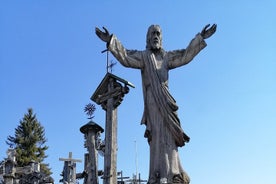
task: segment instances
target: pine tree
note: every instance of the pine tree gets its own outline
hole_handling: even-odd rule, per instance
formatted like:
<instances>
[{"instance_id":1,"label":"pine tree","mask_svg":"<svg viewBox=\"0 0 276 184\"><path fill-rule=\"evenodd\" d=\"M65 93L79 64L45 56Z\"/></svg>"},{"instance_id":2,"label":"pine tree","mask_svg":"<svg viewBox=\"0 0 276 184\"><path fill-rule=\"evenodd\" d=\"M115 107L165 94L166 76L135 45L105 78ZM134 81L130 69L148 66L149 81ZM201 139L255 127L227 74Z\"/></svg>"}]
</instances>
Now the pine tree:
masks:
<instances>
[{"instance_id":1,"label":"pine tree","mask_svg":"<svg viewBox=\"0 0 276 184\"><path fill-rule=\"evenodd\" d=\"M44 128L41 124L37 119L35 114L33 114L33 111L30 107L27 114L25 114L19 125L15 130L15 136L8 136L6 143L12 148L16 149L16 156L17 166L21 167L26 166L32 161L35 161L40 163L41 172L48 176L52 174L51 170L50 169L47 164L43 163L44 159L48 156L44 153L48 148L49 147L44 144L48 141L45 137L45 132Z\"/></svg>"}]
</instances>

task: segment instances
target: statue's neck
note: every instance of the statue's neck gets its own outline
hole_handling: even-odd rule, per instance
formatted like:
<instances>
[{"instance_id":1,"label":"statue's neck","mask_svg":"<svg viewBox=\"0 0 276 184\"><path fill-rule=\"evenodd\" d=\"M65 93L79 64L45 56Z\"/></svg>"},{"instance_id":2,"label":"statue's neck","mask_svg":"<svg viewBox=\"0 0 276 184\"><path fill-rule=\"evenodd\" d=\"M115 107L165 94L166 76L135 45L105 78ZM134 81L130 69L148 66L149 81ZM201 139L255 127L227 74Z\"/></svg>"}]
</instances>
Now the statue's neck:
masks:
<instances>
[{"instance_id":1,"label":"statue's neck","mask_svg":"<svg viewBox=\"0 0 276 184\"><path fill-rule=\"evenodd\" d=\"M163 58L165 51L161 48L159 49L149 49L149 51L155 55L161 55Z\"/></svg>"}]
</instances>

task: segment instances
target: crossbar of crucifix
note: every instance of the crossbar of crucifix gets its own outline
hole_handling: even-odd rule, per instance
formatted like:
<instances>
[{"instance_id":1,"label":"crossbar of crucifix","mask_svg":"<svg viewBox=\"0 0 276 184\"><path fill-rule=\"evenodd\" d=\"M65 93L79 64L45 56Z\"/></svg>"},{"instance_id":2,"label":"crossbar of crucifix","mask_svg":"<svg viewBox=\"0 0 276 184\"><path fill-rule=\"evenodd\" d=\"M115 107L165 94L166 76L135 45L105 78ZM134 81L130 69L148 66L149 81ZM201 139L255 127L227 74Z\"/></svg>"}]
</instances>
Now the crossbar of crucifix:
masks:
<instances>
[{"instance_id":1,"label":"crossbar of crucifix","mask_svg":"<svg viewBox=\"0 0 276 184\"><path fill-rule=\"evenodd\" d=\"M82 162L82 160L78 159L73 159L72 156L72 152L69 152L69 158L59 158L60 161L75 162L73 163L78 162Z\"/></svg>"}]
</instances>

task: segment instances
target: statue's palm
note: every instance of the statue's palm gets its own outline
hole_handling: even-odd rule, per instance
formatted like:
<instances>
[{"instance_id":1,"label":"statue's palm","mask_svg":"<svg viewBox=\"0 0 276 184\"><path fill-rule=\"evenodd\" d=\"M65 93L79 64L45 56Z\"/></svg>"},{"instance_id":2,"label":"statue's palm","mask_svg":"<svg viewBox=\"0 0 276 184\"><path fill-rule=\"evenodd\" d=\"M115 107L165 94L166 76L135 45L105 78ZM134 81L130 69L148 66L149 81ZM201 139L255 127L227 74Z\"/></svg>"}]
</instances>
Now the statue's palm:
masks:
<instances>
[{"instance_id":1,"label":"statue's palm","mask_svg":"<svg viewBox=\"0 0 276 184\"><path fill-rule=\"evenodd\" d=\"M209 24L207 25L203 28L203 29L201 33L201 36L205 39L209 38L210 37L215 33L217 25L215 24L213 24L209 29L207 28L211 25Z\"/></svg>"},{"instance_id":2,"label":"statue's palm","mask_svg":"<svg viewBox=\"0 0 276 184\"><path fill-rule=\"evenodd\" d=\"M101 31L97 26L95 29L95 31L97 36L103 41L107 43L110 41L111 37L111 36L106 28L104 27L102 28L106 31L105 32Z\"/></svg>"}]
</instances>

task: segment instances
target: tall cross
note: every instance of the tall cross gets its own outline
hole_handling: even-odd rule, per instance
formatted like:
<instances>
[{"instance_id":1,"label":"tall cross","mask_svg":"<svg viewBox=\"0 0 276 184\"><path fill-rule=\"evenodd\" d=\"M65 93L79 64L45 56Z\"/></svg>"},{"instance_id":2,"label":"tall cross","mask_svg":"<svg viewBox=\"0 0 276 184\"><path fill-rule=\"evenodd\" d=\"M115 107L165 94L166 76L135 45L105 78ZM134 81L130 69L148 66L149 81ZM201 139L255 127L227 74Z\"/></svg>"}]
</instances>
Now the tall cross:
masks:
<instances>
[{"instance_id":1,"label":"tall cross","mask_svg":"<svg viewBox=\"0 0 276 184\"><path fill-rule=\"evenodd\" d=\"M106 111L105 134L105 140L104 163L104 174L102 178L104 179L103 184L117 184L117 126L118 122L117 115L118 106L120 105L122 101L124 96L129 92L128 86L135 87L131 83L114 75L108 72L94 93L91 99L99 105Z\"/></svg>"}]
</instances>

